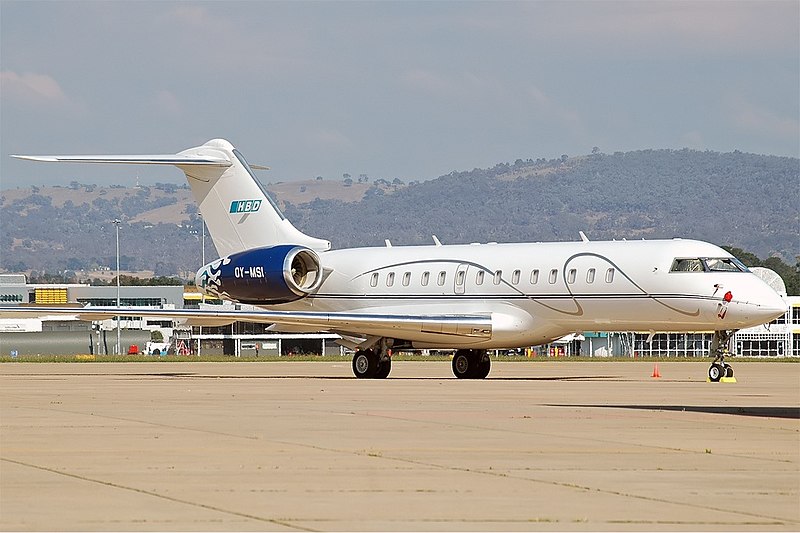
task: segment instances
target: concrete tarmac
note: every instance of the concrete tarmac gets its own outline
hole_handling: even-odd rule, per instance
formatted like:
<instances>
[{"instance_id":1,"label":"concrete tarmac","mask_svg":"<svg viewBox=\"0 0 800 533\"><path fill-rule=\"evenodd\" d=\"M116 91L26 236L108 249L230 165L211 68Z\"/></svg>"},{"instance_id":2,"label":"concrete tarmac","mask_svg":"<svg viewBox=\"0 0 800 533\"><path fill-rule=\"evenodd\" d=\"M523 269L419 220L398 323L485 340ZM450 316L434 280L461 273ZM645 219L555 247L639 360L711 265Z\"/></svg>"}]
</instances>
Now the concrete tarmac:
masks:
<instances>
[{"instance_id":1,"label":"concrete tarmac","mask_svg":"<svg viewBox=\"0 0 800 533\"><path fill-rule=\"evenodd\" d=\"M455 380L447 362L396 362L388 380L355 380L348 363L153 363L0 364L0 529L5 530L112 530L133 531L274 530L354 531L413 530L800 530L800 364L734 362L738 384L706 383L707 363L660 363L660 379L652 378L652 362L495 362L488 380Z\"/></svg>"}]
</instances>

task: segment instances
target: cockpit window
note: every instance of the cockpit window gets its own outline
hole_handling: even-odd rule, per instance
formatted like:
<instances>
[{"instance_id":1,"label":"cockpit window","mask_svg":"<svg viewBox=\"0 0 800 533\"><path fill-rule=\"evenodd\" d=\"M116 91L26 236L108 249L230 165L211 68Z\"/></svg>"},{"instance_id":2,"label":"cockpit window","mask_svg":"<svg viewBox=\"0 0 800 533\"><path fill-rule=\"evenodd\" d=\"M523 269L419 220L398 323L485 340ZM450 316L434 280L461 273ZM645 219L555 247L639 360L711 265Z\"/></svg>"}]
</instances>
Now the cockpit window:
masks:
<instances>
[{"instance_id":1,"label":"cockpit window","mask_svg":"<svg viewBox=\"0 0 800 533\"><path fill-rule=\"evenodd\" d=\"M749 272L746 266L738 260L734 258L676 258L669 272Z\"/></svg>"},{"instance_id":2,"label":"cockpit window","mask_svg":"<svg viewBox=\"0 0 800 533\"><path fill-rule=\"evenodd\" d=\"M708 271L715 272L746 272L749 270L736 259L728 258L706 258L704 261Z\"/></svg>"},{"instance_id":3,"label":"cockpit window","mask_svg":"<svg viewBox=\"0 0 800 533\"><path fill-rule=\"evenodd\" d=\"M673 272L704 272L704 267L702 261L698 258L694 259L675 259L675 260L670 271Z\"/></svg>"}]
</instances>

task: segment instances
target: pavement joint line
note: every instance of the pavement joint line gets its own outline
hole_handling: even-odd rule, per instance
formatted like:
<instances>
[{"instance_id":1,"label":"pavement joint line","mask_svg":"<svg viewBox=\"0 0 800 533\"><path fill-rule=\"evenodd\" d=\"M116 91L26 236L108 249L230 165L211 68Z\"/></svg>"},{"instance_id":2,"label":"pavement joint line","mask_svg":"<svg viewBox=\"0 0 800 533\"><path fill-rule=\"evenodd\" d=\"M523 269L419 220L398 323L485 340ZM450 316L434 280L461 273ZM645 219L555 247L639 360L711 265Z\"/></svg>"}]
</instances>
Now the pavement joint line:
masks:
<instances>
[{"instance_id":1,"label":"pavement joint line","mask_svg":"<svg viewBox=\"0 0 800 533\"><path fill-rule=\"evenodd\" d=\"M118 417L91 412L85 412L62 409L21 406L20 406L14 408L21 409L27 409L41 411L51 411L76 415L88 416L111 420L121 421L157 427L217 435L228 437L252 440L262 440L257 436L252 436L235 434L189 427L172 425L149 421L123 417Z\"/></svg>"},{"instance_id":2,"label":"pavement joint line","mask_svg":"<svg viewBox=\"0 0 800 533\"><path fill-rule=\"evenodd\" d=\"M389 460L446 470L508 478L579 490L587 492L597 492L629 498L636 498L653 502L687 506L707 510L737 514L768 520L749 523L719 521L699 522L659 521L620 521L610 520L605 523L614 524L633 523L644 524L737 525L783 525L796 522L778 517L748 513L709 506L674 501L666 499L626 493L619 491L583 486L577 484L538 479L501 472L445 465L358 451L346 451L311 445L299 445L320 450L354 454L358 456ZM294 524L290 522L333 522L337 519L292 518L272 519L226 509L206 504L181 499L147 490L96 479L4 457L0 457L0 461L6 462L105 486L138 493L174 502L241 517L283 526L302 531L316 531ZM419 522L457 522L480 523L498 522L498 520L464 519L452 520L420 519ZM499 521L505 523L554 523L562 521L549 519L523 519ZM283 444L298 445L294 443L282 442Z\"/></svg>"},{"instance_id":3,"label":"pavement joint line","mask_svg":"<svg viewBox=\"0 0 800 533\"><path fill-rule=\"evenodd\" d=\"M473 473L496 477L513 479L572 489L576 489L586 492L597 492L627 498L631 498L658 503L664 503L726 513L736 514L749 517L777 521L781 524L800 524L800 521L779 517L692 503L672 500L650 496L627 493L620 491L595 487L584 486L572 483L554 481L516 475L507 472L493 471L463 467L444 465L406 458L392 456L373 452L354 450L343 450L315 445L274 440L270 439L269 442L292 446L305 447L318 450L388 460L451 471L467 473Z\"/></svg>"},{"instance_id":4,"label":"pavement joint line","mask_svg":"<svg viewBox=\"0 0 800 533\"><path fill-rule=\"evenodd\" d=\"M392 523L405 523L409 522L446 524L451 523L486 524L496 523L503 524L539 524L543 523L564 524L577 524L586 523L587 519L579 518L569 520L539 517L526 519L472 518L453 519L441 518L416 518L411 520L386 518L380 520ZM680 525L714 525L737 526L776 526L783 525L783 522L771 521L737 522L725 521L691 521L669 520L615 520L611 519L598 521L600 523L621 525L625 524ZM329 518L295 518L294 520L300 522L328 523L335 522L351 522L347 519Z\"/></svg>"},{"instance_id":5,"label":"pavement joint line","mask_svg":"<svg viewBox=\"0 0 800 533\"><path fill-rule=\"evenodd\" d=\"M94 413L89 413L87 415L112 420L116 420L172 429L219 435L228 437L269 442L290 446L301 446L330 452L371 456L350 451L325 448L310 444L267 439L257 436L240 435L181 426L168 425L155 422L122 417L116 417ZM528 434L556 438L570 438L574 440L579 438L563 435L537 432L533 433L513 431L501 428L491 428L477 425L448 423L444 426L460 427L485 431L510 432L521 434ZM678 448L656 446L602 439L597 442L628 445L646 449L654 449L680 453L705 454L705 450L697 451ZM421 421L411 418L377 414L364 411L361 415L366 416L419 423L428 423L438 425L443 425L434 421L425 420ZM790 460L752 456L742 456L734 454L715 454L720 457L751 460L756 459L770 462L787 463L794 463ZM29 409L60 412L87 416L85 412L48 408L34 408L28 407ZM761 514L752 516L763 517ZM427 465L440 467L440 465ZM768 517L779 520L780 518Z\"/></svg>"},{"instance_id":6,"label":"pavement joint line","mask_svg":"<svg viewBox=\"0 0 800 533\"><path fill-rule=\"evenodd\" d=\"M411 418L386 415L365 412L361 415L385 419L411 422L426 423L451 427L482 430L544 437L569 439L583 442L580 437L550 433L517 431L501 428L496 428L470 424L455 424L451 422L439 422L428 420L419 420ZM592 439L596 442L612 444L632 446L650 450L656 450L703 455L707 453L705 450L695 450L662 446L657 446L631 442L627 442L608 439ZM716 453L715 456L729 458L794 464L793 460L766 457L745 455ZM792 430L793 434L797 430Z\"/></svg>"},{"instance_id":7,"label":"pavement joint line","mask_svg":"<svg viewBox=\"0 0 800 533\"><path fill-rule=\"evenodd\" d=\"M201 503L181 499L144 489L123 485L116 483L92 478L39 465L32 464L5 457L0 457L0 461L6 462L51 473L105 486L146 495L173 502L231 515L282 526L301 531L315 531L315 530L277 519L273 519L226 509L219 507Z\"/></svg>"},{"instance_id":8,"label":"pavement joint line","mask_svg":"<svg viewBox=\"0 0 800 533\"><path fill-rule=\"evenodd\" d=\"M438 468L447 470L481 474L496 477L528 481L548 485L581 490L587 492L595 492L628 498L633 498L658 503L664 503L701 509L734 514L773 521L777 521L780 525L791 524L800 524L800 521L767 515L760 514L711 506L671 500L657 497L629 493L596 487L584 486L573 483L546 480L512 474L507 472L491 471L454 466L441 465L412 459L370 454L362 454L373 457Z\"/></svg>"}]
</instances>

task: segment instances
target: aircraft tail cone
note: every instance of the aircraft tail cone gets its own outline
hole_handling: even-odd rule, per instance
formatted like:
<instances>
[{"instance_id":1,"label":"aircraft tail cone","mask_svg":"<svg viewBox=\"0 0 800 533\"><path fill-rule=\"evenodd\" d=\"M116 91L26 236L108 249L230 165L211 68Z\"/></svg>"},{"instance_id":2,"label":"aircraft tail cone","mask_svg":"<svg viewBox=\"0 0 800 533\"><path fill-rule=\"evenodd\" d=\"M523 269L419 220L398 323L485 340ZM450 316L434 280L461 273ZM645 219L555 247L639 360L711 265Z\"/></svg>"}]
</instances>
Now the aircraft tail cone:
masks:
<instances>
[{"instance_id":1,"label":"aircraft tail cone","mask_svg":"<svg viewBox=\"0 0 800 533\"><path fill-rule=\"evenodd\" d=\"M652 378L661 378L660 371L659 373L658 363L655 363L652 375Z\"/></svg>"}]
</instances>

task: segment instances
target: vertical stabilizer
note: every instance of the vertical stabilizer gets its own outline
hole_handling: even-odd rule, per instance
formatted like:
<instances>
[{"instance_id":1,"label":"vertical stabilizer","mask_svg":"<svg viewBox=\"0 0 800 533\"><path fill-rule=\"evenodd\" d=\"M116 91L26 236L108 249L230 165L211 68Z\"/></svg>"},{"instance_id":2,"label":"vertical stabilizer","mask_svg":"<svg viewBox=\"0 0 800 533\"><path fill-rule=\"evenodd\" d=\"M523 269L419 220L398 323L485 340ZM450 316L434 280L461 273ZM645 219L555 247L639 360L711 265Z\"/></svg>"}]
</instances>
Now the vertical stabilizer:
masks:
<instances>
[{"instance_id":1,"label":"vertical stabilizer","mask_svg":"<svg viewBox=\"0 0 800 533\"><path fill-rule=\"evenodd\" d=\"M179 156L222 159L227 159L231 165L227 167L217 167L206 165L176 165L184 171L192 191L218 252L222 256L252 248L285 244L300 244L318 251L328 250L331 242L305 235L294 227L284 216L277 204L258 180L242 155L227 141L215 138L202 146L181 152Z\"/></svg>"}]
</instances>

